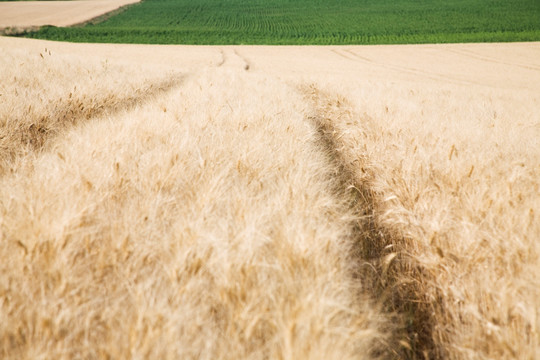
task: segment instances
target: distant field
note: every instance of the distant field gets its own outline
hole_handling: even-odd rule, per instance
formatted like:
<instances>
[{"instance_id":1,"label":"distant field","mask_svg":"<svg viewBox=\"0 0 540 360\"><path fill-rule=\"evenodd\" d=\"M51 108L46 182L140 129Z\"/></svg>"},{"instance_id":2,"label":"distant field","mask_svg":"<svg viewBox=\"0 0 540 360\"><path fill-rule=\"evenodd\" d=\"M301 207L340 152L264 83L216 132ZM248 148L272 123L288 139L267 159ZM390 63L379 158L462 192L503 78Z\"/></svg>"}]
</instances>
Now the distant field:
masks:
<instances>
[{"instance_id":1,"label":"distant field","mask_svg":"<svg viewBox=\"0 0 540 360\"><path fill-rule=\"evenodd\" d=\"M232 0L224 2L217 0L147 0L98 24L75 28L46 27L37 32L27 34L28 37L76 42L147 43L170 44L378 44L531 41L540 40L540 6L537 0L451 0L447 1L433 0L418 1L414 0L297 0Z\"/></svg>"},{"instance_id":2,"label":"distant field","mask_svg":"<svg viewBox=\"0 0 540 360\"><path fill-rule=\"evenodd\" d=\"M0 34L4 33L9 34L20 34L31 29L36 30L41 26L47 25L62 26L71 26L84 23L91 19L95 19L105 14L111 16L119 11L118 8L140 1L138 0L78 0L75 1L0 1Z\"/></svg>"}]
</instances>

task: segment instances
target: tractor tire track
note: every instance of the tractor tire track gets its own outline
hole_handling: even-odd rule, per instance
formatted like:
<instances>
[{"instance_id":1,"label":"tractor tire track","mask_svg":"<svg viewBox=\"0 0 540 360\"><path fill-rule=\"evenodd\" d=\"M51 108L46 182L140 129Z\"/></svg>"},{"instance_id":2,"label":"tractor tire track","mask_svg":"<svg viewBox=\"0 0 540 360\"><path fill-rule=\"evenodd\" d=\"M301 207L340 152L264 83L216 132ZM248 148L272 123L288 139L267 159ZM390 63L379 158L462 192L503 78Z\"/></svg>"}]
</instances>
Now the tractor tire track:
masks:
<instances>
[{"instance_id":1,"label":"tractor tire track","mask_svg":"<svg viewBox=\"0 0 540 360\"><path fill-rule=\"evenodd\" d=\"M220 49L221 57L221 61L217 65L217 67L221 67L226 66L236 68L240 68L246 71L249 71L251 67L251 63L246 57L239 53L237 49L228 47L230 48Z\"/></svg>"},{"instance_id":2,"label":"tractor tire track","mask_svg":"<svg viewBox=\"0 0 540 360\"><path fill-rule=\"evenodd\" d=\"M453 77L440 74L423 70L403 66L395 65L390 65L388 64L384 65L378 64L389 69L396 70L394 71L404 72L418 76L420 76L436 81L443 81L448 83L452 83L458 85L483 85L483 84L469 80L459 79ZM377 63L365 57L361 56L352 50L345 50L356 58L362 61L367 61L373 65L377 64Z\"/></svg>"},{"instance_id":3,"label":"tractor tire track","mask_svg":"<svg viewBox=\"0 0 540 360\"><path fill-rule=\"evenodd\" d=\"M397 358L415 359L422 358L439 359L446 358L443 349L436 342L434 313L443 311L441 303L424 294L421 287L430 282L430 274L416 261L407 255L405 243L413 240L397 237L378 224L376 196L370 185L370 179L374 176L369 169L369 159L356 157L351 154L345 129L339 125L352 122L355 115L345 99L323 93L313 86L301 86L300 91L311 110L306 116L306 120L316 129L318 143L325 153L334 170L334 192L343 199L357 219L353 226L352 235L356 248L354 256L357 265L353 277L361 282L363 288L372 298L381 302L389 318L399 325L382 356L386 358Z\"/></svg>"},{"instance_id":4,"label":"tractor tire track","mask_svg":"<svg viewBox=\"0 0 540 360\"><path fill-rule=\"evenodd\" d=\"M227 59L225 53L223 49L220 49L221 60L220 61L217 65L217 67L221 67L222 66L226 63Z\"/></svg>"},{"instance_id":5,"label":"tractor tire track","mask_svg":"<svg viewBox=\"0 0 540 360\"><path fill-rule=\"evenodd\" d=\"M165 78L147 84L125 96L118 97L113 91L89 96L79 95L71 93L64 99L49 99L50 108L47 116L40 113L33 113L30 106L27 115L22 119L13 118L3 122L0 128L0 151L3 155L0 165L0 177L9 171L14 171L13 165L17 159L29 152L38 152L45 148L49 142L62 132L72 127L99 117L112 115L124 111L128 111L138 106L149 102L160 96L173 90L183 83L186 76L178 74Z\"/></svg>"},{"instance_id":6,"label":"tractor tire track","mask_svg":"<svg viewBox=\"0 0 540 360\"><path fill-rule=\"evenodd\" d=\"M473 81L460 79L431 72L421 70L398 65L384 64L372 60L366 57L360 55L350 49L345 49L341 50L331 50L341 57L350 60L372 66L376 66L388 70L395 71L401 73L407 73L412 75L419 76L435 81L441 81L458 85L484 85Z\"/></svg>"},{"instance_id":7,"label":"tractor tire track","mask_svg":"<svg viewBox=\"0 0 540 360\"><path fill-rule=\"evenodd\" d=\"M447 48L446 51L452 53L481 61L486 62L493 64L499 64L511 66L518 67L529 70L540 71L540 67L537 66L504 61L487 56L482 55L469 50L463 50L451 49Z\"/></svg>"},{"instance_id":8,"label":"tractor tire track","mask_svg":"<svg viewBox=\"0 0 540 360\"><path fill-rule=\"evenodd\" d=\"M237 49L235 49L234 52L234 54L242 60L244 64L243 68L245 71L249 71L251 67L251 64L249 60L244 56L239 53Z\"/></svg>"}]
</instances>

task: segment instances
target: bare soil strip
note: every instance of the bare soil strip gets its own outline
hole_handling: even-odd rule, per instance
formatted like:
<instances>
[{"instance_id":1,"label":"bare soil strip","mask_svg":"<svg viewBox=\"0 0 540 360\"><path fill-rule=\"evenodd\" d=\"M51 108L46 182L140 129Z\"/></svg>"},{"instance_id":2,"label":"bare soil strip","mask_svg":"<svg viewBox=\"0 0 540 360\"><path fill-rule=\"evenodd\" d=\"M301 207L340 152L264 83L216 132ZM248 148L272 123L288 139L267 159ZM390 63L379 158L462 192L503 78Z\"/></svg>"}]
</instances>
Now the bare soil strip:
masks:
<instances>
[{"instance_id":1,"label":"bare soil strip","mask_svg":"<svg viewBox=\"0 0 540 360\"><path fill-rule=\"evenodd\" d=\"M37 27L45 25L64 26L70 26L82 23L127 5L141 1L139 0L79 0L75 1L28 1L6 2L0 2L0 28L20 28Z\"/></svg>"}]
</instances>

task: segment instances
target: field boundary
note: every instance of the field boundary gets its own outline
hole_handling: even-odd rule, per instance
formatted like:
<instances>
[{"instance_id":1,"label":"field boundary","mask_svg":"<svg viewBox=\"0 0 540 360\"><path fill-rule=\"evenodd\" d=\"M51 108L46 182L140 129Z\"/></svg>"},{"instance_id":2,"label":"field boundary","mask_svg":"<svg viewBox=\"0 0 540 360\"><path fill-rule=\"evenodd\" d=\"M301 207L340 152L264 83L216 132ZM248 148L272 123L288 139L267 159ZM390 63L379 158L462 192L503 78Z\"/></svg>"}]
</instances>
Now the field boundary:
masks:
<instances>
[{"instance_id":1,"label":"field boundary","mask_svg":"<svg viewBox=\"0 0 540 360\"><path fill-rule=\"evenodd\" d=\"M141 1L135 3L124 5L116 9L111 11L82 22L74 24L68 27L82 27L88 25L95 25L99 23L103 22L114 16L118 15L133 6L138 5L145 0L141 0Z\"/></svg>"},{"instance_id":2,"label":"field boundary","mask_svg":"<svg viewBox=\"0 0 540 360\"><path fill-rule=\"evenodd\" d=\"M66 27L73 27L78 28L83 27L87 25L95 25L105 21L114 16L118 15L126 10L132 6L140 4L143 0L134 3L123 5L113 10L104 13L100 15L96 16L84 21L73 24ZM0 36L17 36L21 37L31 33L38 32L43 28L50 27L58 27L53 25L34 25L30 26L16 26L0 27Z\"/></svg>"},{"instance_id":3,"label":"field boundary","mask_svg":"<svg viewBox=\"0 0 540 360\"><path fill-rule=\"evenodd\" d=\"M21 37L27 35L27 34L39 31L44 26L33 26L23 27L17 26L14 26L10 27L0 27L0 36L10 36Z\"/></svg>"}]
</instances>

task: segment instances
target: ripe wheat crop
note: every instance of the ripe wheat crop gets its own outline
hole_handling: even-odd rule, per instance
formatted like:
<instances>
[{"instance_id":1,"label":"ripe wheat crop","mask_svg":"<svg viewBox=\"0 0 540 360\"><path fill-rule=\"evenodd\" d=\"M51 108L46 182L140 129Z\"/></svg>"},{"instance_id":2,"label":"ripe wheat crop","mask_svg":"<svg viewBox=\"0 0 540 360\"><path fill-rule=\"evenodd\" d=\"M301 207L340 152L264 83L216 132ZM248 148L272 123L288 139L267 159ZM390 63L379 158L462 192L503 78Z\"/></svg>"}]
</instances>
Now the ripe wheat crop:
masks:
<instances>
[{"instance_id":1,"label":"ripe wheat crop","mask_svg":"<svg viewBox=\"0 0 540 360\"><path fill-rule=\"evenodd\" d=\"M378 257L372 261L373 266L381 268L372 283L375 292L387 297L387 307L409 314L408 333L420 340L418 345L432 347L423 351L431 358L508 358L534 359L539 355L539 307L540 287L539 274L540 196L540 130L537 114L526 115L531 109L514 109L515 101L496 99L480 92L474 100L466 90L464 94L454 93L449 104L445 90L425 88L414 95L394 89L401 96L388 99L388 90L366 94L365 90L353 86L339 95L334 85L324 91L312 86L303 90L333 142L343 167L350 172L349 184L367 193L369 208L362 210L372 216L378 236L373 238L372 251L379 249ZM372 106L365 103L379 101L385 93L387 104L379 117L362 112ZM422 107L397 113L387 107L405 109L406 102L417 97L423 99ZM413 341L411 351L418 350Z\"/></svg>"},{"instance_id":2,"label":"ripe wheat crop","mask_svg":"<svg viewBox=\"0 0 540 360\"><path fill-rule=\"evenodd\" d=\"M374 304L351 277L354 244L348 234L353 217L330 189L331 169L312 138L313 129L303 121L302 110L290 100L300 97L287 87L263 77L238 76L235 71L224 69L205 72L166 95L119 113L96 113L97 117L75 112L68 117L87 121L71 123L43 149L22 153L14 164L9 153L3 152L12 170L0 180L0 233L2 237L0 276L0 352L5 359L50 357L59 358L254 358L354 358L358 353L375 355L384 345L390 326ZM116 88L128 71L123 67L106 75L108 80L77 89L80 98L106 102L114 95L103 91ZM84 69L93 69L91 65L60 58L54 67L57 73L85 79ZM44 69L48 84L60 89L65 79L48 75L55 70ZM25 89L22 84L13 82L6 92ZM13 120L2 123L5 131L14 126ZM50 108L36 106L45 117ZM19 51L16 59L28 61ZM128 84L137 88L137 77ZM54 102L61 97L49 94Z\"/></svg>"},{"instance_id":3,"label":"ripe wheat crop","mask_svg":"<svg viewBox=\"0 0 540 360\"><path fill-rule=\"evenodd\" d=\"M24 39L0 38L0 292L0 357L4 359L70 358L317 359L422 359L535 359L540 354L539 318L540 150L537 44L367 47L161 47L66 44Z\"/></svg>"},{"instance_id":4,"label":"ripe wheat crop","mask_svg":"<svg viewBox=\"0 0 540 360\"><path fill-rule=\"evenodd\" d=\"M169 88L180 81L181 75L164 72L162 76L151 83L148 79L148 70L134 69L125 64L112 66L106 60L84 61L81 56L58 57L45 47L29 55L23 51L5 52L0 60L0 91L2 95L0 106L0 174L9 170L9 164L14 162L23 155L45 146L48 139L52 138L79 122L98 116L132 107L143 100Z\"/></svg>"}]
</instances>

